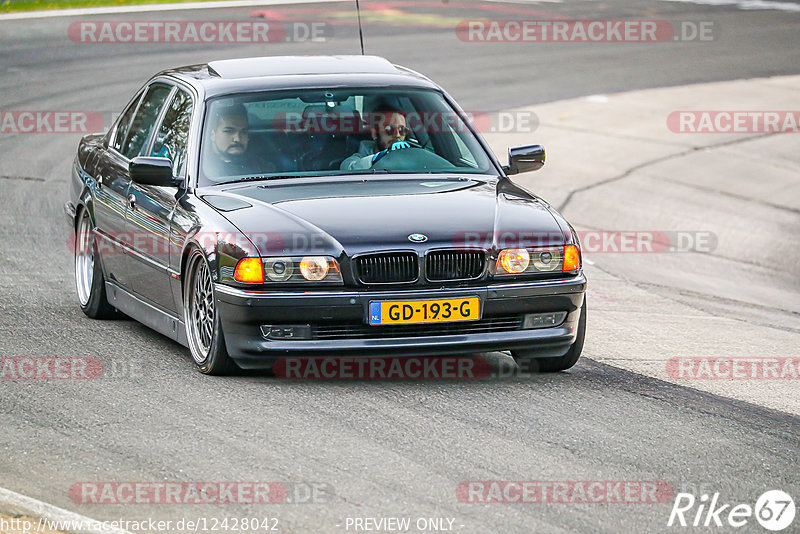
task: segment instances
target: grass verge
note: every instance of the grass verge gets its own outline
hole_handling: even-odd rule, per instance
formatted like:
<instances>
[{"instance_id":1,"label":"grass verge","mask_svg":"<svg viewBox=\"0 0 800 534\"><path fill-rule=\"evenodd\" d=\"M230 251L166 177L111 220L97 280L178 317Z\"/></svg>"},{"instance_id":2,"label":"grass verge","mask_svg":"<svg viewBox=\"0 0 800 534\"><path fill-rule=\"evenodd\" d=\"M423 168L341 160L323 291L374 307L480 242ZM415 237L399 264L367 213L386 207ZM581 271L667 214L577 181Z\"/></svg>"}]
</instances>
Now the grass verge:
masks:
<instances>
[{"instance_id":1,"label":"grass verge","mask_svg":"<svg viewBox=\"0 0 800 534\"><path fill-rule=\"evenodd\" d=\"M181 3L195 1L199 0L64 0L60 1L40 0L0 0L0 14L7 13L61 9L83 8L156 4Z\"/></svg>"}]
</instances>

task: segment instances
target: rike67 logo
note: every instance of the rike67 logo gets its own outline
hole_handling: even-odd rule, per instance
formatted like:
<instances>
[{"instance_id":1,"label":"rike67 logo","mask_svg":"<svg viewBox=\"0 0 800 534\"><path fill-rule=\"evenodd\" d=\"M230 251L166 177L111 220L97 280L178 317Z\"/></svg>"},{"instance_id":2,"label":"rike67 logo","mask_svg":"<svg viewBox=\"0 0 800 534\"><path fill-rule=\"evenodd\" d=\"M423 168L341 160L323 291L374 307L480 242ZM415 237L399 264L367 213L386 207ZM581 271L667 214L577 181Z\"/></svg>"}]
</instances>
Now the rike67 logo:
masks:
<instances>
[{"instance_id":1,"label":"rike67 logo","mask_svg":"<svg viewBox=\"0 0 800 534\"><path fill-rule=\"evenodd\" d=\"M754 506L745 503L735 504L726 503L720 500L720 493L714 493L711 497L704 493L698 500L692 493L677 493L668 521L666 526L719 527L727 527L740 528L747 524L754 516L758 523L764 528L770 531L782 531L793 523L796 512L795 503L790 495L780 490L769 490L762 494L756 501Z\"/></svg>"}]
</instances>

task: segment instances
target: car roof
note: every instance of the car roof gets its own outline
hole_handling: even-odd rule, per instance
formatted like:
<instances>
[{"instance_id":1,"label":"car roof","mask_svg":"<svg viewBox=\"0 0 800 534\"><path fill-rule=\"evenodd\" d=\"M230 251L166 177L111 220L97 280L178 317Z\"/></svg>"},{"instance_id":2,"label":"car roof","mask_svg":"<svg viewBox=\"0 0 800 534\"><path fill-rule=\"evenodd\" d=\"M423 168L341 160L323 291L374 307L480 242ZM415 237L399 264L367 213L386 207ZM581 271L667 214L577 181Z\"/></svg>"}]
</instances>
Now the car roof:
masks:
<instances>
[{"instance_id":1,"label":"car roof","mask_svg":"<svg viewBox=\"0 0 800 534\"><path fill-rule=\"evenodd\" d=\"M208 67L224 78L245 78L257 76L312 74L376 73L395 74L399 72L397 68L384 58L375 56L274 56L270 57L245 58L209 62Z\"/></svg>"},{"instance_id":2,"label":"car roof","mask_svg":"<svg viewBox=\"0 0 800 534\"><path fill-rule=\"evenodd\" d=\"M363 87L396 86L440 89L437 85L424 76L412 70L393 64L384 58L375 56L339 55L335 56L278 56L246 58L212 61L206 64L193 65L171 69L161 72L156 76L171 76L179 78L190 84L202 86L207 97L237 92L324 87Z\"/></svg>"}]
</instances>

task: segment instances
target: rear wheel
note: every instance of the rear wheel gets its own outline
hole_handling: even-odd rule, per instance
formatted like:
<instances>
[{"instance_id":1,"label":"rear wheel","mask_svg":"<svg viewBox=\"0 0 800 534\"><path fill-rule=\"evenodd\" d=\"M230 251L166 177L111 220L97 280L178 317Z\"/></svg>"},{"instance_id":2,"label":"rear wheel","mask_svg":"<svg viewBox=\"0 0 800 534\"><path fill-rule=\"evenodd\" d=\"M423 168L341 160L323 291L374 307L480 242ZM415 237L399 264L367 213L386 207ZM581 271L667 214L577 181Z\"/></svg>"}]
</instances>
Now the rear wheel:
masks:
<instances>
[{"instance_id":1,"label":"rear wheel","mask_svg":"<svg viewBox=\"0 0 800 534\"><path fill-rule=\"evenodd\" d=\"M75 282L79 303L83 312L89 317L95 319L111 318L117 315L115 308L108 303L105 287L105 282L92 229L92 222L88 210L82 208L78 215L78 223L76 229L74 249L75 271Z\"/></svg>"},{"instance_id":2,"label":"rear wheel","mask_svg":"<svg viewBox=\"0 0 800 534\"><path fill-rule=\"evenodd\" d=\"M188 342L193 359L201 372L210 375L220 375L229 374L239 369L227 353L219 316L217 311L213 284L210 268L204 254L196 248L189 256L183 290L184 298L184 316Z\"/></svg>"},{"instance_id":3,"label":"rear wheel","mask_svg":"<svg viewBox=\"0 0 800 534\"><path fill-rule=\"evenodd\" d=\"M575 365L580 357L584 343L585 335L587 310L585 296L583 302L581 309L576 339L564 356L552 358L534 358L535 350L510 351L513 357L521 369L531 372L556 372L568 369Z\"/></svg>"}]
</instances>

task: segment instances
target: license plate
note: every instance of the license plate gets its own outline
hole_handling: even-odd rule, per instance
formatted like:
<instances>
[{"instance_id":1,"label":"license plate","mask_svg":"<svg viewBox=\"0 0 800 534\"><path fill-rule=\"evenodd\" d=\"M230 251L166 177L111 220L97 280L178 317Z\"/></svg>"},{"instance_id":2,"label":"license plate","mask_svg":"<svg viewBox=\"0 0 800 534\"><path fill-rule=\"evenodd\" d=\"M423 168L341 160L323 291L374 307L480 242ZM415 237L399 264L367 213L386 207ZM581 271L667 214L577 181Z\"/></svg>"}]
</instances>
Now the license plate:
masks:
<instances>
[{"instance_id":1,"label":"license plate","mask_svg":"<svg viewBox=\"0 0 800 534\"><path fill-rule=\"evenodd\" d=\"M406 324L412 324L446 322L476 320L480 319L480 302L478 297L426 300L394 301L369 301L369 325Z\"/></svg>"}]
</instances>

